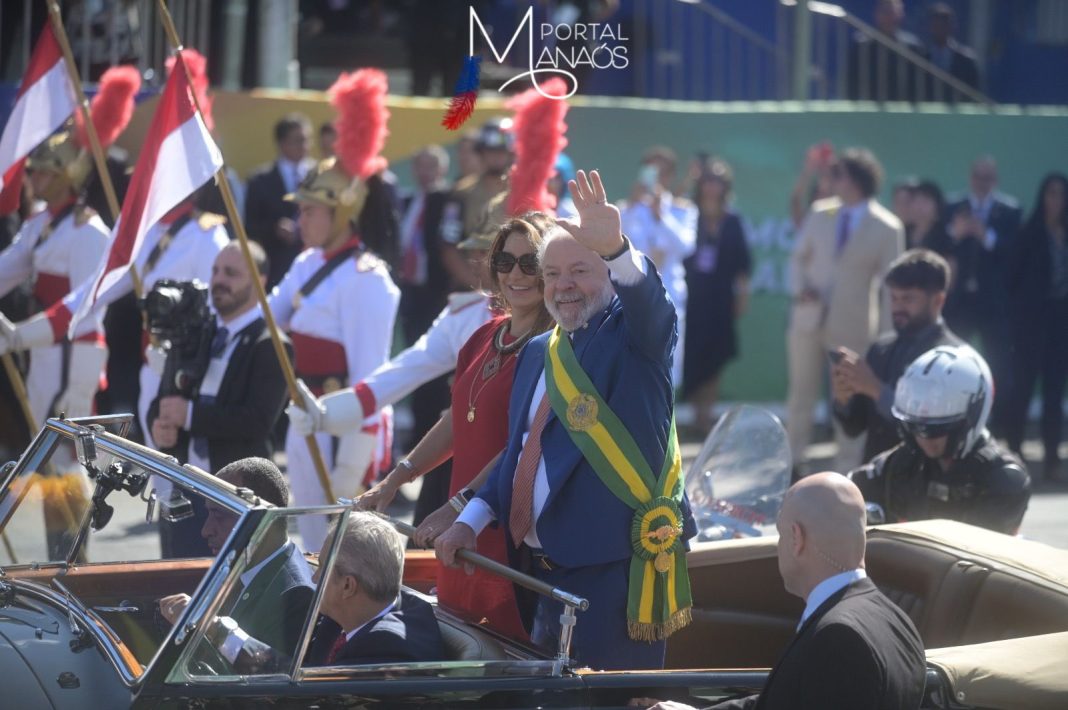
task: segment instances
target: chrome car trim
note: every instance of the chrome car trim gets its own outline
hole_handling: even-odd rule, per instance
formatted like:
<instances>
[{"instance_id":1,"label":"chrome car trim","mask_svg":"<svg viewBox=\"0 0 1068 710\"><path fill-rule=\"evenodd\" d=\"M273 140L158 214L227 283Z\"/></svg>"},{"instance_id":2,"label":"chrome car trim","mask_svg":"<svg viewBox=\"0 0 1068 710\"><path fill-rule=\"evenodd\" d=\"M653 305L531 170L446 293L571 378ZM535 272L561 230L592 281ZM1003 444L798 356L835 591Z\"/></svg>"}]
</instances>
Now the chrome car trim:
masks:
<instances>
[{"instance_id":1,"label":"chrome car trim","mask_svg":"<svg viewBox=\"0 0 1068 710\"><path fill-rule=\"evenodd\" d=\"M174 637L174 643L179 646L186 640L187 636L197 629L209 608L220 603L232 585L232 581L224 585L231 571L237 555L232 549L225 558L216 562L217 569L208 572L212 580L194 596L195 602L190 604L185 613L180 627Z\"/></svg>"},{"instance_id":2,"label":"chrome car trim","mask_svg":"<svg viewBox=\"0 0 1068 710\"><path fill-rule=\"evenodd\" d=\"M317 571L320 583L316 585L315 592L312 603L305 621L305 627L298 643L297 651L293 658L293 665L290 670L289 679L295 682L299 679L303 660L315 628L315 621L318 616L321 603L327 585L321 582L332 573L351 509L345 506L340 512L341 516L334 530L334 535L329 548L326 567Z\"/></svg>"},{"instance_id":3,"label":"chrome car trim","mask_svg":"<svg viewBox=\"0 0 1068 710\"><path fill-rule=\"evenodd\" d=\"M22 593L40 598L54 608L63 610L80 624L85 632L91 634L109 661L119 674L124 684L129 687L136 685L139 677L131 674L114 640L113 633L106 623L97 616L83 607L80 602L69 603L76 599L65 586L57 580L51 580L62 594L36 583L23 580L12 580L11 583ZM143 666L142 674L147 670L147 666Z\"/></svg>"}]
</instances>

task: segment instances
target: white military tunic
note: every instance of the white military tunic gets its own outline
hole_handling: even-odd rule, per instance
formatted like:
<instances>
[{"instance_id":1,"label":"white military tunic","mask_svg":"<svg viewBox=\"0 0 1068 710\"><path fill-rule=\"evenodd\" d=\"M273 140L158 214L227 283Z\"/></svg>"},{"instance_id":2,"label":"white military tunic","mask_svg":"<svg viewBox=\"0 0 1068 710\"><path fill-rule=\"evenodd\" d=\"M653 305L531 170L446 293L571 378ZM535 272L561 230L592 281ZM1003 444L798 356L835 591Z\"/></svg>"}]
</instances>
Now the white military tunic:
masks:
<instances>
[{"instance_id":1,"label":"white military tunic","mask_svg":"<svg viewBox=\"0 0 1068 710\"><path fill-rule=\"evenodd\" d=\"M159 280L200 281L206 285L210 284L212 269L216 257L229 241L222 217L209 213L204 213L182 225L165 249L159 250L155 262L147 269L147 262L174 221L159 222L147 230L141 250L134 261L143 285L144 293L149 292ZM147 445L154 447L147 421L148 408L159 392L160 377L144 363L140 370L140 390L138 402L138 416ZM99 318L109 304L131 292L134 284L127 272L115 285L99 297L92 318ZM72 313L76 313L90 286L87 284L64 300L63 311L55 314L55 321L65 329ZM76 325L76 335L88 326L84 320ZM143 345L148 345L146 333Z\"/></svg>"},{"instance_id":2,"label":"white military tunic","mask_svg":"<svg viewBox=\"0 0 1068 710\"><path fill-rule=\"evenodd\" d=\"M270 296L270 306L280 328L288 330L294 347L296 374L307 382L315 394L355 384L389 359L400 294L384 263L369 253L358 253L338 264L307 296L299 296L299 292L336 253L360 245L356 238L330 252L315 248L302 251ZM339 439L336 455L332 456L333 442L328 434L316 434L336 496L356 495L368 473L385 455L391 436L391 423L388 411L368 417L360 430ZM326 501L304 439L291 427L287 434L286 449L289 478L295 505L320 505L331 501ZM326 536L326 521L303 515L298 522L305 550L318 550Z\"/></svg>"},{"instance_id":3,"label":"white military tunic","mask_svg":"<svg viewBox=\"0 0 1068 710\"><path fill-rule=\"evenodd\" d=\"M47 235L41 236L55 216L47 209L26 220L9 247L0 254L0 297L28 279L33 279L34 297L45 310L59 302L75 288L90 278L107 244L108 228L98 216L75 208L59 220ZM71 346L67 388L59 405L69 417L92 415L93 399L107 360L107 351L103 336L102 314L89 319ZM29 374L26 383L32 413L38 423L43 424L60 389L63 376L63 345L54 344L31 349ZM66 335L65 329L57 331L53 328L57 343Z\"/></svg>"},{"instance_id":4,"label":"white military tunic","mask_svg":"<svg viewBox=\"0 0 1068 710\"><path fill-rule=\"evenodd\" d=\"M448 304L425 333L411 346L380 366L354 387L364 412L373 412L398 402L419 387L455 369L459 351L475 331L493 317L490 295L479 292L461 292L448 295Z\"/></svg>"}]
</instances>

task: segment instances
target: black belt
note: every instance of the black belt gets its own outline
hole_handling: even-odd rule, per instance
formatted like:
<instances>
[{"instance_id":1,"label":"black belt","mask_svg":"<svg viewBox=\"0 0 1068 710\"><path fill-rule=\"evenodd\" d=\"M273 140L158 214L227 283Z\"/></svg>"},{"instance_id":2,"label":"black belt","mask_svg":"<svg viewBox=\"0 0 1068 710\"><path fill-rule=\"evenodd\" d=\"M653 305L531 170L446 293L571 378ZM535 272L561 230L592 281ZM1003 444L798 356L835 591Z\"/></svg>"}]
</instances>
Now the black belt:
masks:
<instances>
[{"instance_id":1,"label":"black belt","mask_svg":"<svg viewBox=\"0 0 1068 710\"><path fill-rule=\"evenodd\" d=\"M552 561L550 557L542 551L531 548L531 554L533 566L535 569L543 571L552 571L561 567L559 565Z\"/></svg>"}]
</instances>

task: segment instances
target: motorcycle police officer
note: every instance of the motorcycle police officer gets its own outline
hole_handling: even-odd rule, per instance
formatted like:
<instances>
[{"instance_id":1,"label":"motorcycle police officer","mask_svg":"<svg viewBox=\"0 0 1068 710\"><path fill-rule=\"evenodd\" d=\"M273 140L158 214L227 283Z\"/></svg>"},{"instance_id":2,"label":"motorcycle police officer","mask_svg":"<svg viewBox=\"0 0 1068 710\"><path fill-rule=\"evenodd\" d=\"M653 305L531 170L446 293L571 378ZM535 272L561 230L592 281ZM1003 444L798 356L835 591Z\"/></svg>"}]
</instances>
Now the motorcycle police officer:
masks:
<instances>
[{"instance_id":1,"label":"motorcycle police officer","mask_svg":"<svg viewBox=\"0 0 1068 710\"><path fill-rule=\"evenodd\" d=\"M859 486L867 501L882 506L888 522L942 518L952 519L1009 534L1017 534L1030 498L1030 479L1022 462L996 443L985 428L993 401L992 379L988 366L978 353L968 346L939 346L916 358L897 383L892 413L903 430L903 443L876 456L871 462L847 474Z\"/></svg>"}]
</instances>

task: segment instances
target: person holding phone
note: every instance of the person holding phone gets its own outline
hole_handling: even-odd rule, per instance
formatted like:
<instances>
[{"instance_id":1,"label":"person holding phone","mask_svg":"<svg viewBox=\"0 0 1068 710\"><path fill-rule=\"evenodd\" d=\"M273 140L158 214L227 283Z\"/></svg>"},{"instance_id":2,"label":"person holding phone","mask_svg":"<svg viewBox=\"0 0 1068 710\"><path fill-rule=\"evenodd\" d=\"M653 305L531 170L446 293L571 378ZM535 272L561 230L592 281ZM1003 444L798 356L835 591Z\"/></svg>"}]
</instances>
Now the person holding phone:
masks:
<instances>
[{"instance_id":1,"label":"person holding phone","mask_svg":"<svg viewBox=\"0 0 1068 710\"><path fill-rule=\"evenodd\" d=\"M899 427L891 412L895 385L910 363L921 354L937 346L964 344L947 326L941 318L949 276L949 266L941 256L929 249L909 250L893 262L884 279L890 302L893 331L882 335L868 350L864 358L848 348L842 347L829 351L835 417L847 435L855 438L867 433L862 460L866 462L901 442Z\"/></svg>"},{"instance_id":2,"label":"person holding phone","mask_svg":"<svg viewBox=\"0 0 1068 710\"><path fill-rule=\"evenodd\" d=\"M665 287L678 315L680 340L676 353L684 353L685 316L687 299L686 272L682 262L694 252L696 240L697 208L690 200L672 194L677 168L677 157L675 151L663 146L655 146L646 150L642 158L640 170L629 200L620 206L623 230L636 249L649 256L662 276ZM682 380L682 356L677 356L673 364L673 381L677 386Z\"/></svg>"}]
</instances>

